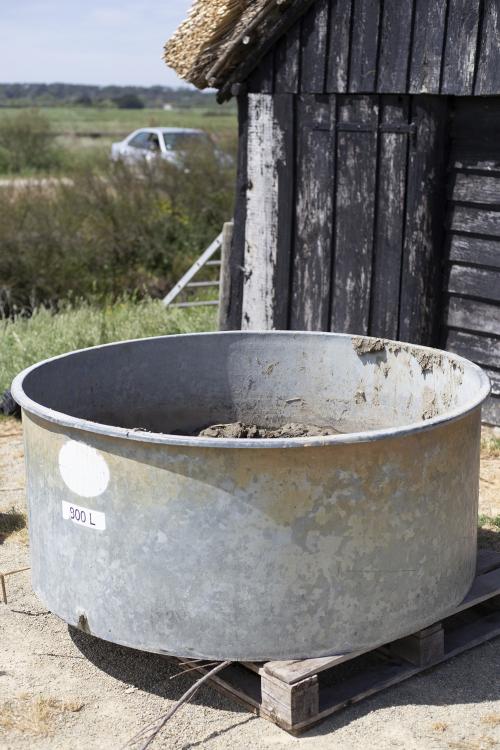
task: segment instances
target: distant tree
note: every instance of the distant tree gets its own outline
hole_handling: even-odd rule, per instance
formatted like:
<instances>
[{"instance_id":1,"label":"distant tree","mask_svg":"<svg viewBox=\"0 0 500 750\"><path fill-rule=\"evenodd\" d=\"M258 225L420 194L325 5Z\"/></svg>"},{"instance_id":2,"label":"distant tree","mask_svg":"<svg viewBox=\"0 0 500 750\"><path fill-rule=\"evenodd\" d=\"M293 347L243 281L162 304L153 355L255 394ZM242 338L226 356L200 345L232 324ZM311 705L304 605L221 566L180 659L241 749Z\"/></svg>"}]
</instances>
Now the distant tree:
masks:
<instances>
[{"instance_id":1,"label":"distant tree","mask_svg":"<svg viewBox=\"0 0 500 750\"><path fill-rule=\"evenodd\" d=\"M113 99L119 109L144 109L144 103L140 97L134 94L124 94Z\"/></svg>"},{"instance_id":2,"label":"distant tree","mask_svg":"<svg viewBox=\"0 0 500 750\"><path fill-rule=\"evenodd\" d=\"M81 94L74 99L74 103L75 105L86 106L91 106L93 103L92 97L87 94Z\"/></svg>"}]
</instances>

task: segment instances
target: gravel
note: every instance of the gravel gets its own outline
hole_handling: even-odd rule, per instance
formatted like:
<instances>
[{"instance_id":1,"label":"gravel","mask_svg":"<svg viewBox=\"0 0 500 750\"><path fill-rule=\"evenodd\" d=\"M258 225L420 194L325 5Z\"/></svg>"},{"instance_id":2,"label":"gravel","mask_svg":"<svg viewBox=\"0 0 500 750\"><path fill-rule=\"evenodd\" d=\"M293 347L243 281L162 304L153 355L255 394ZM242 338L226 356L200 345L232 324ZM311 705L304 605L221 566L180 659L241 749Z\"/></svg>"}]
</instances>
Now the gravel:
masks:
<instances>
[{"instance_id":1,"label":"gravel","mask_svg":"<svg viewBox=\"0 0 500 750\"><path fill-rule=\"evenodd\" d=\"M47 611L31 590L29 573L21 573L8 579L9 604L0 606L0 747L4 750L100 750L120 748L138 730L170 707L196 678L188 675L170 680L179 670L165 658L113 645L76 631ZM209 687L203 688L189 705L182 707L151 747L190 750L194 748L241 750L281 749L318 750L386 750L392 748L414 750L487 750L500 747L500 638L495 639L471 651L339 713L297 739L252 714ZM19 425L13 420L0 421L0 488L9 490L0 494L0 512L24 507L22 448ZM0 570L5 571L29 564L29 550L25 534L16 531L0 543ZM499 477L500 458L493 476ZM490 461L488 473L490 483L493 469ZM43 723L36 719L45 710Z\"/></svg>"}]
</instances>

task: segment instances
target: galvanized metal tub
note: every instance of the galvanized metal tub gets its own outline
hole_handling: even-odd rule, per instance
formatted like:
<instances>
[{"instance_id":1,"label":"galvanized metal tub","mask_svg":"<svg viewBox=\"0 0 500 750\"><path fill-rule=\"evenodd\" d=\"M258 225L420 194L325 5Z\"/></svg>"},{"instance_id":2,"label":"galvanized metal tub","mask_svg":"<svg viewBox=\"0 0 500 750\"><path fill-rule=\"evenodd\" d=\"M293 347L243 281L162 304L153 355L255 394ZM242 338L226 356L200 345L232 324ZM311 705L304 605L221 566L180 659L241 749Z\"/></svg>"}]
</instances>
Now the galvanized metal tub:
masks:
<instances>
[{"instance_id":1,"label":"galvanized metal tub","mask_svg":"<svg viewBox=\"0 0 500 750\"><path fill-rule=\"evenodd\" d=\"M38 364L19 374L13 385L14 397L23 407L33 584L41 600L61 618L101 638L148 651L212 659L259 660L313 657L371 647L424 627L446 615L467 594L475 569L481 403L490 391L488 379L478 367L457 356L408 344L336 334L281 332L233 332L152 338L82 350ZM239 420L272 426L292 421L335 426L346 433L326 437L234 440L179 435L209 424Z\"/></svg>"}]
</instances>

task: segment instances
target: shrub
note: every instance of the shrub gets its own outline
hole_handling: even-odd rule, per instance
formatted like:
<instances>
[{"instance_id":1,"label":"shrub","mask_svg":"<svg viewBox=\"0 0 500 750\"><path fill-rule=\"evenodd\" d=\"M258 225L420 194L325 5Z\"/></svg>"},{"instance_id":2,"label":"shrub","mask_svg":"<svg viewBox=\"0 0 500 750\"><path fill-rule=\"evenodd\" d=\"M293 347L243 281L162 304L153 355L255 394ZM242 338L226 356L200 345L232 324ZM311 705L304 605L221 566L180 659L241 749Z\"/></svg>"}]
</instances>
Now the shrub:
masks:
<instances>
[{"instance_id":1,"label":"shrub","mask_svg":"<svg viewBox=\"0 0 500 750\"><path fill-rule=\"evenodd\" d=\"M84 170L73 180L18 189L14 192L0 189L0 301L5 316L42 305L56 307L64 300L91 296L116 298L125 293L159 296L164 294L217 234L231 213L233 192L233 169L221 164L211 149L196 150L187 157L182 169L167 163L146 164L132 168L120 163L111 165L105 176L88 169Z\"/></svg>"},{"instance_id":2,"label":"shrub","mask_svg":"<svg viewBox=\"0 0 500 750\"><path fill-rule=\"evenodd\" d=\"M57 165L58 158L57 153L53 146L54 136L52 132L49 120L37 110L22 110L16 115L3 118L0 122L0 167L5 171L17 173L27 169L35 170L52 168Z\"/></svg>"}]
</instances>

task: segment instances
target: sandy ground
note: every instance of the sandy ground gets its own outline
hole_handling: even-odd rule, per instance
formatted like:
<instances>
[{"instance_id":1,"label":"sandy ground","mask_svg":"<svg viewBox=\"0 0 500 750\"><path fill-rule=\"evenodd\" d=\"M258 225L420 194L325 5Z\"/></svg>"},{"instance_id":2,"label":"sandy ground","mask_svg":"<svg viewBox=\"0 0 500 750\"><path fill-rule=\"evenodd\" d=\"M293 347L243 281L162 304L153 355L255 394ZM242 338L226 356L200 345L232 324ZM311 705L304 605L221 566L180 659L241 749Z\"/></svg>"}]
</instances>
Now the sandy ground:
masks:
<instances>
[{"instance_id":1,"label":"sandy ground","mask_svg":"<svg viewBox=\"0 0 500 750\"><path fill-rule=\"evenodd\" d=\"M0 605L0 748L17 750L118 749L138 730L173 704L193 681L189 675L170 680L179 670L161 657L115 646L74 630L47 611L31 591L28 572L8 578L8 606ZM401 748L405 750L444 748L451 750L487 750L500 747L500 638L490 642L344 711L297 739L239 707L210 688L202 689L192 702L179 711L151 748L257 750L264 748L311 750L345 750ZM0 420L0 514L13 508L22 514L25 508L22 440L19 424L12 420ZM500 456L491 452L483 458L481 470L481 512L489 516L500 514ZM26 528L0 537L0 570L5 571L30 565ZM491 525L481 533L482 544L500 549L500 531Z\"/></svg>"}]
</instances>

